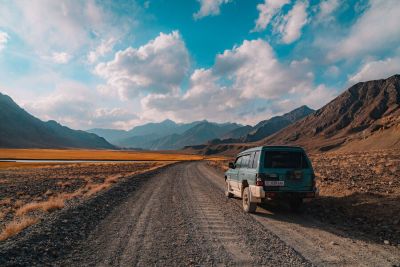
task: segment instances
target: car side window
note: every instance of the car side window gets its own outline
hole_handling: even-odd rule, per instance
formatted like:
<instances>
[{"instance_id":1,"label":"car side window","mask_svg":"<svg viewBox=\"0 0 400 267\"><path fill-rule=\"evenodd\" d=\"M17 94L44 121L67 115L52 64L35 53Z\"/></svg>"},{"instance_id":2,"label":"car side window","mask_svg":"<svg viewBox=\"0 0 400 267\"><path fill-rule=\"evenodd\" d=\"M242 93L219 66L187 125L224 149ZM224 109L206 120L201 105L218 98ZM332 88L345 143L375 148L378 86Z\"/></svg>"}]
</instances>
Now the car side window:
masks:
<instances>
[{"instance_id":1,"label":"car side window","mask_svg":"<svg viewBox=\"0 0 400 267\"><path fill-rule=\"evenodd\" d=\"M236 168L240 168L241 166L242 158L244 157L238 157L236 160L235 164Z\"/></svg>"},{"instance_id":2,"label":"car side window","mask_svg":"<svg viewBox=\"0 0 400 267\"><path fill-rule=\"evenodd\" d=\"M254 168L253 165L254 158L255 154L253 151L250 155L249 163L248 164L249 168Z\"/></svg>"},{"instance_id":3,"label":"car side window","mask_svg":"<svg viewBox=\"0 0 400 267\"><path fill-rule=\"evenodd\" d=\"M247 168L247 156L245 155L243 156L242 157L241 168Z\"/></svg>"},{"instance_id":4,"label":"car side window","mask_svg":"<svg viewBox=\"0 0 400 267\"><path fill-rule=\"evenodd\" d=\"M260 151L258 151L253 154L255 154L254 157L252 167L256 169L257 168L258 168L259 159L260 153Z\"/></svg>"}]
</instances>

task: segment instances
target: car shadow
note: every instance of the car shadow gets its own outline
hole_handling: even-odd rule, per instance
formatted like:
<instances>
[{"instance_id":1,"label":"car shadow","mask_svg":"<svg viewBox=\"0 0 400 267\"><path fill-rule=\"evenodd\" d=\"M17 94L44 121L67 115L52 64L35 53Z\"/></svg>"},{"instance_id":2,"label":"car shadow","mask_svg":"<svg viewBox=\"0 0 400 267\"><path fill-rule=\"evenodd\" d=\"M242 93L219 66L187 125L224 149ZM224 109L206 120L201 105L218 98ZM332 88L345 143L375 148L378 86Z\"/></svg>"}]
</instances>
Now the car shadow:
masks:
<instances>
[{"instance_id":1,"label":"car shadow","mask_svg":"<svg viewBox=\"0 0 400 267\"><path fill-rule=\"evenodd\" d=\"M340 197L332 197L322 196L304 204L301 210L293 213L285 202L271 202L260 204L264 211L256 213L256 216L298 224L310 228L318 228L342 236L347 236L356 239L381 244L386 240L393 244L400 244L400 205L400 197L396 196L387 196L379 194L365 193L355 193L348 196Z\"/></svg>"}]
</instances>

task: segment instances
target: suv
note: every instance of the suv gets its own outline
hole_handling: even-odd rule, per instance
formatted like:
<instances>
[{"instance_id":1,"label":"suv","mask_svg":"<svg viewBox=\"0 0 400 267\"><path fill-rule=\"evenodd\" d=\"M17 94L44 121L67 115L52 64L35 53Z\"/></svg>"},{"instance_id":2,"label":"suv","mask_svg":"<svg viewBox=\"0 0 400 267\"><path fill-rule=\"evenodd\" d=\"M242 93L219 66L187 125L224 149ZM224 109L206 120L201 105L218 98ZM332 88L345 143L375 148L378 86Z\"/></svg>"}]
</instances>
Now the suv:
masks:
<instances>
[{"instance_id":1,"label":"suv","mask_svg":"<svg viewBox=\"0 0 400 267\"><path fill-rule=\"evenodd\" d=\"M268 200L281 199L287 200L292 210L298 210L301 206L304 198L315 198L318 192L315 183L315 176L310 161L302 147L282 146L264 146L249 149L239 153L234 163L229 163L229 169L225 174L225 178L226 186L225 193L227 197L231 197L236 196L242 198L244 211L250 213L255 212L258 203L264 202Z\"/></svg>"}]
</instances>

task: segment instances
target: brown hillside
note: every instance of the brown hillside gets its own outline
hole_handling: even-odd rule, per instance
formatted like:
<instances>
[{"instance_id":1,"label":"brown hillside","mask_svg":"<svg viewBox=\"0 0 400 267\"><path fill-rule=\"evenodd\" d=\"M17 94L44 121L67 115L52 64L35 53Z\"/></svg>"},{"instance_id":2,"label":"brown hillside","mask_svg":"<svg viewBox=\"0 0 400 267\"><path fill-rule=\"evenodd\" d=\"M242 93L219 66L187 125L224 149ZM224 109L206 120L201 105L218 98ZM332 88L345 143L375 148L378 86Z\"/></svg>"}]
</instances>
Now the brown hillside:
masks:
<instances>
[{"instance_id":1,"label":"brown hillside","mask_svg":"<svg viewBox=\"0 0 400 267\"><path fill-rule=\"evenodd\" d=\"M311 150L327 151L332 149L351 150L377 149L388 148L400 148L400 75L395 75L386 79L358 83L350 88L326 105L314 113L299 121L287 127L274 135L262 140L257 144L293 144L302 145Z\"/></svg>"}]
</instances>

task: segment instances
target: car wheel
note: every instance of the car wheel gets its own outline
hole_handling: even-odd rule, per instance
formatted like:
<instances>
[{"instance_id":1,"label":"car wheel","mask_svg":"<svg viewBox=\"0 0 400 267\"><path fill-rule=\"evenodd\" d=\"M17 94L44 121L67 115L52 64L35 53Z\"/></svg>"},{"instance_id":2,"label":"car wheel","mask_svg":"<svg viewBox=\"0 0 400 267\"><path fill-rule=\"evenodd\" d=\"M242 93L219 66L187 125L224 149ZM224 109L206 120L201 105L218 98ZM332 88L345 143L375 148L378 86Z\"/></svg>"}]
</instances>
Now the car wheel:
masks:
<instances>
[{"instance_id":1,"label":"car wheel","mask_svg":"<svg viewBox=\"0 0 400 267\"><path fill-rule=\"evenodd\" d=\"M233 196L233 195L229 190L229 184L227 180L225 182L225 196L229 198L232 198Z\"/></svg>"},{"instance_id":2,"label":"car wheel","mask_svg":"<svg viewBox=\"0 0 400 267\"><path fill-rule=\"evenodd\" d=\"M247 213L253 213L256 211L257 205L258 204L250 202L250 192L249 187L245 187L242 194L243 210Z\"/></svg>"}]
</instances>

